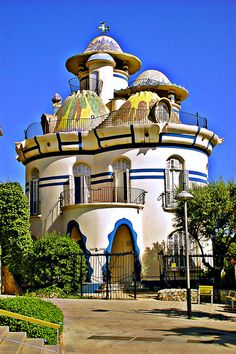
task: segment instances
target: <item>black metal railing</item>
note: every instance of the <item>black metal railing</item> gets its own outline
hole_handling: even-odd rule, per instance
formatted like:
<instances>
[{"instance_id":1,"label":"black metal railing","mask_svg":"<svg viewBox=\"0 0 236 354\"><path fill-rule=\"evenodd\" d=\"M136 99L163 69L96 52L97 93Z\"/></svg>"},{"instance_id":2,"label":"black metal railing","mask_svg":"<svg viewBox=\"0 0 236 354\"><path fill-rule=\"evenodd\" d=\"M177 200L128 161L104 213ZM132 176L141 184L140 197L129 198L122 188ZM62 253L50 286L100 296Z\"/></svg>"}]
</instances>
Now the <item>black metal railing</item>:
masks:
<instances>
[{"instance_id":1,"label":"black metal railing","mask_svg":"<svg viewBox=\"0 0 236 354\"><path fill-rule=\"evenodd\" d=\"M207 130L207 118L205 117L200 117L198 113L194 114L186 112L180 111L179 115L181 124L194 125L201 127L202 128L206 128Z\"/></svg>"},{"instance_id":2,"label":"black metal railing","mask_svg":"<svg viewBox=\"0 0 236 354\"><path fill-rule=\"evenodd\" d=\"M56 286L60 288L63 283L66 273L68 286L71 294L87 298L118 299L135 299L137 292L137 281L140 276L140 269L138 255L132 251L119 253L117 252L94 253L90 252L82 253L71 253L64 257L62 256L58 258L47 257L32 259L32 272L37 273L38 266L46 271L39 276L34 285L36 293L41 286L40 281L40 276L47 286ZM48 273L46 265L50 264L50 270ZM50 297L50 293L47 295Z\"/></svg>"},{"instance_id":3,"label":"black metal railing","mask_svg":"<svg viewBox=\"0 0 236 354\"><path fill-rule=\"evenodd\" d=\"M34 122L30 124L27 128L27 129L24 130L25 135L25 139L27 139L31 138L35 136L39 136L44 134L41 123L37 122Z\"/></svg>"},{"instance_id":4,"label":"black metal railing","mask_svg":"<svg viewBox=\"0 0 236 354\"><path fill-rule=\"evenodd\" d=\"M41 123L37 122L31 123L25 131L25 139L28 139L38 135L41 135L49 133L61 132L82 131L88 131L98 127L100 128L122 126L126 126L144 124L151 124L155 123L150 115L150 109L132 109L122 108L116 111L113 111L108 114L103 115L95 117L93 116L86 118L80 118L78 121L65 119L49 118L47 122L44 121L44 129L42 129ZM207 129L207 120L205 117L201 117L197 114L193 114L185 112L180 112L179 117L180 123L190 125L195 125Z\"/></svg>"},{"instance_id":5,"label":"black metal railing","mask_svg":"<svg viewBox=\"0 0 236 354\"><path fill-rule=\"evenodd\" d=\"M76 76L75 78L71 78L68 82L70 87L71 93L76 92L80 90L90 90L95 92L99 95L100 94L102 90L103 82L102 80L89 77L84 77L86 78L79 80Z\"/></svg>"},{"instance_id":6,"label":"black metal railing","mask_svg":"<svg viewBox=\"0 0 236 354\"><path fill-rule=\"evenodd\" d=\"M78 204L89 203L118 203L145 204L145 191L141 189L137 188L108 187L95 187L92 188L71 189L60 193L60 207L62 208L66 206Z\"/></svg>"},{"instance_id":7,"label":"black metal railing","mask_svg":"<svg viewBox=\"0 0 236 354\"><path fill-rule=\"evenodd\" d=\"M162 208L165 210L171 210L175 209L177 205L177 201L176 201L175 197L177 193L176 190L171 190L173 191L166 191L161 194L160 197L162 200Z\"/></svg>"}]
</instances>

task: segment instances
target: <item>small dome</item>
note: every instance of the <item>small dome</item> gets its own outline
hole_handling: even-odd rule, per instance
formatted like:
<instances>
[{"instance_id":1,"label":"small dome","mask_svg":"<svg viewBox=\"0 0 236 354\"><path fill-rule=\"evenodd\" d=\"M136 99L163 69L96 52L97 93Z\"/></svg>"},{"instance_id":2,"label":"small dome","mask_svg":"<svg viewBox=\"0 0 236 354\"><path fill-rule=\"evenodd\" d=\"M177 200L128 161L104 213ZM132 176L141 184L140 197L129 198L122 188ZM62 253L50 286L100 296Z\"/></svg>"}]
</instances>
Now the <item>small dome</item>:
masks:
<instances>
[{"instance_id":1,"label":"small dome","mask_svg":"<svg viewBox=\"0 0 236 354\"><path fill-rule=\"evenodd\" d=\"M91 41L85 50L84 53L100 52L104 52L109 51L107 52L123 53L122 49L121 48L117 42L112 38L108 36L103 35L95 38Z\"/></svg>"},{"instance_id":2,"label":"small dome","mask_svg":"<svg viewBox=\"0 0 236 354\"><path fill-rule=\"evenodd\" d=\"M133 121L133 123L142 121L145 123L148 116L151 108L158 102L159 102L160 98L156 93L149 91L143 91L134 94L130 96L128 100L122 105L116 113L113 118L114 121L119 121L121 125L123 121Z\"/></svg>"},{"instance_id":3,"label":"small dome","mask_svg":"<svg viewBox=\"0 0 236 354\"><path fill-rule=\"evenodd\" d=\"M109 61L110 62L115 63L115 62L111 55L110 55L106 53L96 53L98 54L94 54L89 57L87 61L88 62L95 60Z\"/></svg>"},{"instance_id":4,"label":"small dome","mask_svg":"<svg viewBox=\"0 0 236 354\"><path fill-rule=\"evenodd\" d=\"M93 39L89 44L83 53L74 56L69 58L66 62L66 66L67 70L77 76L79 72L79 67L85 65L89 58L91 58L91 54L99 54L104 53L105 55L109 54L113 58L114 62L117 60L123 63L128 66L128 70L129 74L133 74L139 70L141 66L141 62L140 59L133 55L123 52L121 48L117 42L112 38L106 35L102 35Z\"/></svg>"},{"instance_id":5,"label":"small dome","mask_svg":"<svg viewBox=\"0 0 236 354\"><path fill-rule=\"evenodd\" d=\"M161 72L157 70L147 70L145 71L139 75L135 81L137 84L141 81L153 80L162 83L170 83L170 81L166 76L166 75Z\"/></svg>"},{"instance_id":6,"label":"small dome","mask_svg":"<svg viewBox=\"0 0 236 354\"><path fill-rule=\"evenodd\" d=\"M55 128L55 132L58 131L69 131L70 127L73 130L76 126L79 130L80 126L84 128L87 123L89 129L90 120L87 118L93 118L100 117L102 122L109 113L109 110L98 96L93 91L89 91L83 90L84 91L79 91L66 98L62 106L61 106L56 114L57 120ZM96 123L101 123L100 121Z\"/></svg>"}]
</instances>

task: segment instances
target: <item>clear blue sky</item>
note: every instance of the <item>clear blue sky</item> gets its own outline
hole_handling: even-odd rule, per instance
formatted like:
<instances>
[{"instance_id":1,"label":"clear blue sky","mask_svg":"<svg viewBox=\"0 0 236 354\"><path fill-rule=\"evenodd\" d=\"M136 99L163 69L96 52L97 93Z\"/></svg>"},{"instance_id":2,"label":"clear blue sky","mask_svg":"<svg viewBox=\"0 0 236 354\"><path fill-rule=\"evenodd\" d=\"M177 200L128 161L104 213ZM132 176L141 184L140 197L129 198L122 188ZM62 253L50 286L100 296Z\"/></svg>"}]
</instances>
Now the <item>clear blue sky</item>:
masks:
<instances>
[{"instance_id":1,"label":"clear blue sky","mask_svg":"<svg viewBox=\"0 0 236 354\"><path fill-rule=\"evenodd\" d=\"M40 121L42 113L52 113L51 99L56 91L64 98L70 93L67 81L72 75L66 71L65 64L66 59L83 51L91 40L99 34L96 28L101 20L105 21L111 27L109 35L116 39L124 51L138 56L143 64L140 72L131 78L132 82L141 71L148 69L157 69L165 73L173 82L189 89L190 96L182 105L182 110L208 117L208 128L220 136L225 138L225 142L214 149L209 161L209 180L216 180L221 176L225 180L236 177L235 145L236 113L236 0L138 0L134 1L114 0L89 1L73 0L0 0L0 98L1 106L0 125L3 129L4 136L0 138L0 181L18 181L24 186L24 166L15 160L15 149L14 142L24 140L24 131L31 122Z\"/></svg>"}]
</instances>

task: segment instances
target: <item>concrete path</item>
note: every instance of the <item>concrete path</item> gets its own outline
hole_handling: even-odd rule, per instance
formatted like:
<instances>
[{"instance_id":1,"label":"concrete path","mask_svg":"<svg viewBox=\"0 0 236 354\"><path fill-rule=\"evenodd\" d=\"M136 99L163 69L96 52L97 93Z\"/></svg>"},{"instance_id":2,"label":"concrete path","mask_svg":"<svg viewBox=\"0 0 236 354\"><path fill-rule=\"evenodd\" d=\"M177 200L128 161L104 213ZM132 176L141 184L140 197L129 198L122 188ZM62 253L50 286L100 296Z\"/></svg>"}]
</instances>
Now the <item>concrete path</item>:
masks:
<instances>
[{"instance_id":1,"label":"concrete path","mask_svg":"<svg viewBox=\"0 0 236 354\"><path fill-rule=\"evenodd\" d=\"M127 300L74 300L52 299L51 301L61 308L65 317L64 337L65 349L65 354L73 353L84 354L90 353L97 354L143 354L147 353L158 354L185 354L236 353L236 313L226 312L223 305L210 304L200 305L192 305L193 320L186 319L186 302L165 302L151 299Z\"/></svg>"}]
</instances>

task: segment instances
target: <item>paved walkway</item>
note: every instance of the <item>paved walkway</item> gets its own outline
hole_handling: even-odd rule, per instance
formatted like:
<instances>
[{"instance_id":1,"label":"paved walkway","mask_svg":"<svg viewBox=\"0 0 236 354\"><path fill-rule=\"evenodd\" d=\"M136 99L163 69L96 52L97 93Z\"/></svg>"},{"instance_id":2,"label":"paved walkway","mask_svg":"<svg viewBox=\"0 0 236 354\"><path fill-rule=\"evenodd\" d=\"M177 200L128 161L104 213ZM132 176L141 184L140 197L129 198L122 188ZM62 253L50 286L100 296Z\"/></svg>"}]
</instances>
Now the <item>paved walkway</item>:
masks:
<instances>
[{"instance_id":1,"label":"paved walkway","mask_svg":"<svg viewBox=\"0 0 236 354\"><path fill-rule=\"evenodd\" d=\"M65 354L73 353L84 354L90 353L103 354L143 354L147 353L158 354L192 354L204 352L204 354L216 353L236 353L236 313L225 312L224 305L210 304L201 305L193 304L192 308L193 320L186 319L186 302L165 302L152 299L126 300L74 300L52 299L51 301L61 308L65 317L64 337L65 349Z\"/></svg>"}]
</instances>

